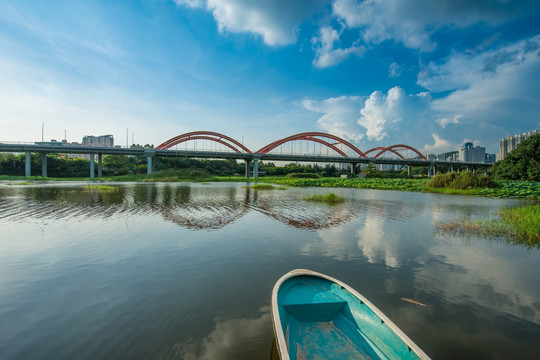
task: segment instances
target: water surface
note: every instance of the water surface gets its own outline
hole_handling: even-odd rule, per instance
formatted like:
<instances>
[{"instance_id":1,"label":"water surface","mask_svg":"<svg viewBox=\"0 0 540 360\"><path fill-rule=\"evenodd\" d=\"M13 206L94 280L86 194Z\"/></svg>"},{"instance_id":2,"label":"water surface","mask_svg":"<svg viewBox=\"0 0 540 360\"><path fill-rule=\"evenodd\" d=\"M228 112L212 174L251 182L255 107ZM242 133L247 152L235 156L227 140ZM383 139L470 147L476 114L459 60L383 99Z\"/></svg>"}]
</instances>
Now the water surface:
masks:
<instances>
[{"instance_id":1,"label":"water surface","mask_svg":"<svg viewBox=\"0 0 540 360\"><path fill-rule=\"evenodd\" d=\"M466 239L438 233L435 224L452 218L489 216L502 206L520 206L520 201L444 195L350 189L331 189L346 201L334 206L304 201L305 197L318 193L329 193L329 189L295 188L284 190L252 190L241 184L113 184L106 188L81 184L9 185L0 183L0 359L46 358L63 359L127 358L186 359L269 359L273 338L269 298L276 279L293 268L305 268L325 273L349 284L375 304L433 359L462 359L537 358L540 351L540 251L474 237ZM427 306L414 305L401 298L417 300Z\"/></svg>"}]
</instances>

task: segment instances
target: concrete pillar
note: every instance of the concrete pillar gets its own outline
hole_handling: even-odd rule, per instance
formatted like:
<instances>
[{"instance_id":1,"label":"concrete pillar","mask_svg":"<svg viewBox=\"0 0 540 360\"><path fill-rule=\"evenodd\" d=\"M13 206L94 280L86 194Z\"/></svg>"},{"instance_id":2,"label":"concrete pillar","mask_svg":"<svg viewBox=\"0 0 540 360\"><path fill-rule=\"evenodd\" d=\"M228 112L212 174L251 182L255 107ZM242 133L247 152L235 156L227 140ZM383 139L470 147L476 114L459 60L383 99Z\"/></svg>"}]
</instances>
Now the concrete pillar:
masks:
<instances>
[{"instance_id":1,"label":"concrete pillar","mask_svg":"<svg viewBox=\"0 0 540 360\"><path fill-rule=\"evenodd\" d=\"M488 174L488 169L486 166L484 169L484 175L487 176Z\"/></svg>"},{"instance_id":2,"label":"concrete pillar","mask_svg":"<svg viewBox=\"0 0 540 360\"><path fill-rule=\"evenodd\" d=\"M408 176L411 176L412 170L411 171L411 166L407 166L407 170Z\"/></svg>"},{"instance_id":3,"label":"concrete pillar","mask_svg":"<svg viewBox=\"0 0 540 360\"><path fill-rule=\"evenodd\" d=\"M153 156L148 155L146 156L147 160L147 174L151 174L152 172L152 160Z\"/></svg>"},{"instance_id":4,"label":"concrete pillar","mask_svg":"<svg viewBox=\"0 0 540 360\"><path fill-rule=\"evenodd\" d=\"M258 180L258 163L259 159L257 158L255 158L253 159L254 163L253 172L253 176L255 180Z\"/></svg>"},{"instance_id":5,"label":"concrete pillar","mask_svg":"<svg viewBox=\"0 0 540 360\"><path fill-rule=\"evenodd\" d=\"M432 164L430 164L428 168L428 178L431 178L432 176Z\"/></svg>"},{"instance_id":6,"label":"concrete pillar","mask_svg":"<svg viewBox=\"0 0 540 360\"><path fill-rule=\"evenodd\" d=\"M246 158L245 163L245 177L247 180L250 176L249 169L250 160L247 160Z\"/></svg>"},{"instance_id":7,"label":"concrete pillar","mask_svg":"<svg viewBox=\"0 0 540 360\"><path fill-rule=\"evenodd\" d=\"M351 174L355 175L355 165L354 163L350 163L350 170Z\"/></svg>"},{"instance_id":8,"label":"concrete pillar","mask_svg":"<svg viewBox=\"0 0 540 360\"><path fill-rule=\"evenodd\" d=\"M94 179L95 175L95 155L96 154L92 153L90 155L90 178L93 179Z\"/></svg>"},{"instance_id":9,"label":"concrete pillar","mask_svg":"<svg viewBox=\"0 0 540 360\"><path fill-rule=\"evenodd\" d=\"M47 153L42 153L42 177L47 177Z\"/></svg>"},{"instance_id":10,"label":"concrete pillar","mask_svg":"<svg viewBox=\"0 0 540 360\"><path fill-rule=\"evenodd\" d=\"M29 177L30 175L31 177L31 153L28 151L26 151L25 162L25 176Z\"/></svg>"},{"instance_id":11,"label":"concrete pillar","mask_svg":"<svg viewBox=\"0 0 540 360\"><path fill-rule=\"evenodd\" d=\"M102 155L100 152L98 155L98 178L101 178L102 176Z\"/></svg>"},{"instance_id":12,"label":"concrete pillar","mask_svg":"<svg viewBox=\"0 0 540 360\"><path fill-rule=\"evenodd\" d=\"M152 173L154 169L153 158L155 155L156 151L152 149L149 149L144 151L144 155L146 156L147 162L147 174L151 174Z\"/></svg>"}]
</instances>

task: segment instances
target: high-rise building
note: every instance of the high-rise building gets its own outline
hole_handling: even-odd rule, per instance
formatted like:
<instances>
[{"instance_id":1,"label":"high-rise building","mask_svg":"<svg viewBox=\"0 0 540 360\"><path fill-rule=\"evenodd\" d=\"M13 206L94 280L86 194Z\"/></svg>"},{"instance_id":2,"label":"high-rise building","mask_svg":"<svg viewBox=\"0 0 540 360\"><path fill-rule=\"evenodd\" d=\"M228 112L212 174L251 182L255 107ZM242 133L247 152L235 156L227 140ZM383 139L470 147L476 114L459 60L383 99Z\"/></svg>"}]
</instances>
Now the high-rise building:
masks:
<instances>
[{"instance_id":1,"label":"high-rise building","mask_svg":"<svg viewBox=\"0 0 540 360\"><path fill-rule=\"evenodd\" d=\"M522 134L518 134L514 136L510 136L502 139L500 141L499 151L496 158L497 161L503 160L508 154L516 148L518 144L531 137L536 134L540 133L540 130L535 130L533 131L529 131Z\"/></svg>"},{"instance_id":2,"label":"high-rise building","mask_svg":"<svg viewBox=\"0 0 540 360\"><path fill-rule=\"evenodd\" d=\"M91 136L84 136L83 138L82 145L86 146L107 147L114 147L114 140L113 135Z\"/></svg>"},{"instance_id":3,"label":"high-rise building","mask_svg":"<svg viewBox=\"0 0 540 360\"><path fill-rule=\"evenodd\" d=\"M486 156L485 151L485 147L476 146L475 148L472 142L468 142L463 145L463 147L459 149L459 160L466 162L475 162L480 163L485 162Z\"/></svg>"}]
</instances>

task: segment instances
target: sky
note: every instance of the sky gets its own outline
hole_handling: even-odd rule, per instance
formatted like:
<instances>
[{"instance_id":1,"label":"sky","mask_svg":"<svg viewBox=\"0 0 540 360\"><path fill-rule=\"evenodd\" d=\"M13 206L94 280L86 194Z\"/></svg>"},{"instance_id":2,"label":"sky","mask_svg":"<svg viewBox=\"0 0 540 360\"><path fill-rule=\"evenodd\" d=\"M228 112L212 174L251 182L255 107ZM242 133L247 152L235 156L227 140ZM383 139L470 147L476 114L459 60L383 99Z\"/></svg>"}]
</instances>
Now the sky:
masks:
<instances>
[{"instance_id":1,"label":"sky","mask_svg":"<svg viewBox=\"0 0 540 360\"><path fill-rule=\"evenodd\" d=\"M242 142L253 151L275 140L298 133L311 131L324 132L345 138L364 151L372 147L406 143L425 153L451 152L468 140L495 154L500 138L540 128L540 1L522 0L259 0L105 0L83 1L53 0L0 0L0 142L32 142L50 139L82 142L83 135L114 135L116 144L159 144L179 134L201 130L220 132Z\"/></svg>"}]
</instances>

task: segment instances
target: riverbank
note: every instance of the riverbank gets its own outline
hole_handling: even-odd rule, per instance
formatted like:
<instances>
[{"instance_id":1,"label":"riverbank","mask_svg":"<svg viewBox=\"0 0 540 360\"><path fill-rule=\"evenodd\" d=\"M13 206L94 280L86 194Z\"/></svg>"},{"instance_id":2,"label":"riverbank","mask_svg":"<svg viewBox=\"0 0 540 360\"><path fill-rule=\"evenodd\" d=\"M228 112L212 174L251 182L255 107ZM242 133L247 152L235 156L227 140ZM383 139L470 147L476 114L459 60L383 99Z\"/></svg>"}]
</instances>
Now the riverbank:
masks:
<instances>
[{"instance_id":1,"label":"riverbank","mask_svg":"<svg viewBox=\"0 0 540 360\"><path fill-rule=\"evenodd\" d=\"M514 208L504 208L497 212L497 218L488 218L481 220L472 220L464 217L447 222L437 224L437 228L444 233L449 233L455 235L468 236L475 235L493 239L504 239L506 242L523 245L529 248L535 247L540 248L540 205L533 205Z\"/></svg>"},{"instance_id":2,"label":"riverbank","mask_svg":"<svg viewBox=\"0 0 540 360\"><path fill-rule=\"evenodd\" d=\"M428 179L423 178L417 179L385 178L318 178L314 179L308 178L288 178L282 176L278 177L260 177L257 183L266 183L295 187L355 188L360 189L410 191L465 195L498 198L517 198L535 200L540 200L540 182L502 180L495 181L497 186L493 188L469 188L464 190L448 188L431 188L426 186ZM54 178L11 176L0 176L0 181L16 184L30 184L34 182L63 181L92 181L97 183L104 182L254 182L254 179L246 179L241 176L211 176L205 173L195 174L195 176L187 177L171 172L157 172L149 175L145 174L102 177L98 179L80 178Z\"/></svg>"}]
</instances>

